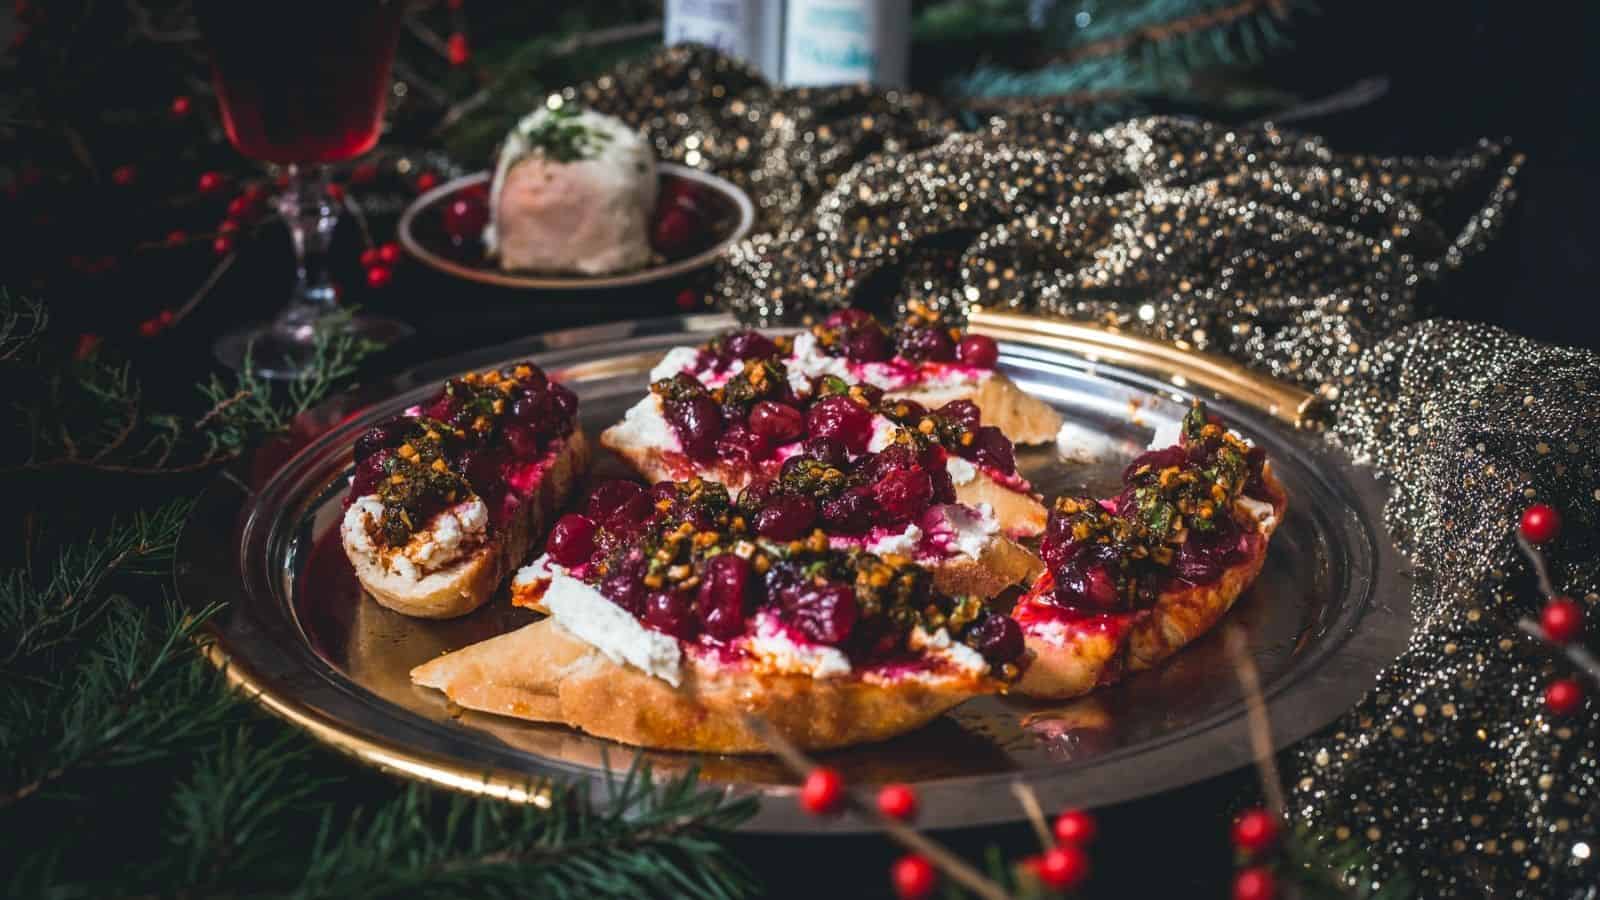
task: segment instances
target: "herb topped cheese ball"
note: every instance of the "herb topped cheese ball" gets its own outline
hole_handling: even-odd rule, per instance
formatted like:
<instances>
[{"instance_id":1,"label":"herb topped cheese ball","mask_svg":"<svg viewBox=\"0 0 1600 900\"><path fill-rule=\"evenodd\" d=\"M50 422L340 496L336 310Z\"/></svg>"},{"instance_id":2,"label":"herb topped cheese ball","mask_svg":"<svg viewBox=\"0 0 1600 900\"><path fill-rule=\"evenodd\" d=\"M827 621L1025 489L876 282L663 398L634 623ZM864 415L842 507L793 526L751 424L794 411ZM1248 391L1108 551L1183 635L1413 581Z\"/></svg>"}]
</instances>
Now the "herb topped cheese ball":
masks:
<instances>
[{"instance_id":1,"label":"herb topped cheese ball","mask_svg":"<svg viewBox=\"0 0 1600 900\"><path fill-rule=\"evenodd\" d=\"M658 196L655 160L646 139L617 118L569 106L539 109L519 122L506 138L499 155L491 187L490 218L484 238L490 255L506 270L602 275L636 269L650 261L649 222Z\"/></svg>"}]
</instances>

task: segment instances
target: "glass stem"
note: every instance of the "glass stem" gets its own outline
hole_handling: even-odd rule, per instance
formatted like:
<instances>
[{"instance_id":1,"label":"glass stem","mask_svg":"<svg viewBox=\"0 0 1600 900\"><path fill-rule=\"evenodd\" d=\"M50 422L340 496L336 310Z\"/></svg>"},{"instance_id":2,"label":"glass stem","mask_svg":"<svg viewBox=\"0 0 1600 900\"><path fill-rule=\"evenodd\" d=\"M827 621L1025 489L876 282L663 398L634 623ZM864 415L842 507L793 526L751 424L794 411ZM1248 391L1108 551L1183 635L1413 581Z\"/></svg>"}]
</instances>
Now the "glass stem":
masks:
<instances>
[{"instance_id":1,"label":"glass stem","mask_svg":"<svg viewBox=\"0 0 1600 900\"><path fill-rule=\"evenodd\" d=\"M329 250L338 220L338 209L328 191L326 167L316 166L309 171L297 165L289 165L286 171L289 184L277 199L278 210L288 226L296 260L296 283L291 300L274 324L274 330L287 339L301 343L310 343L314 338L317 322L337 307L337 291L329 276L328 260Z\"/></svg>"}]
</instances>

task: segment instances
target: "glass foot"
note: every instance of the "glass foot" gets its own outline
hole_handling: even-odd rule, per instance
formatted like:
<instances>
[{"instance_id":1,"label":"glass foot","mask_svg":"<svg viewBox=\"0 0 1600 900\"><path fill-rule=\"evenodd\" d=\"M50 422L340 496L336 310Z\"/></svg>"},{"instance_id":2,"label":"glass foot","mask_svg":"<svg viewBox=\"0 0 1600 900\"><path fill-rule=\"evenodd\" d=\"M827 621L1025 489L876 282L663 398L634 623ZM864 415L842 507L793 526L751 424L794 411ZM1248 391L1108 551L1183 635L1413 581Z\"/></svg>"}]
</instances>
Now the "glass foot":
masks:
<instances>
[{"instance_id":1,"label":"glass foot","mask_svg":"<svg viewBox=\"0 0 1600 900\"><path fill-rule=\"evenodd\" d=\"M261 324L224 335L214 346L215 357L223 364L235 370L243 370L248 355L250 366L258 377L275 380L292 380L307 372L313 360L314 339L318 328L336 327L341 334L387 347L415 333L413 328L398 320L366 315L356 315L325 320L314 325L306 322L285 322Z\"/></svg>"}]
</instances>

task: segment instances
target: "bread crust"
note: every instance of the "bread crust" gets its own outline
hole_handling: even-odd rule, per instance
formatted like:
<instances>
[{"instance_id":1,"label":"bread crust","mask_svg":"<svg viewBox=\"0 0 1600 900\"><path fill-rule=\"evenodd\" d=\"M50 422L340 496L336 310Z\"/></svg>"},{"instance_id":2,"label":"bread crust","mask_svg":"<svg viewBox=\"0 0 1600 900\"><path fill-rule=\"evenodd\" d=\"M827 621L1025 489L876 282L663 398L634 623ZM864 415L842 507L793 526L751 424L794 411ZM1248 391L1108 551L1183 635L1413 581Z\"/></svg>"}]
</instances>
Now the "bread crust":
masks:
<instances>
[{"instance_id":1,"label":"bread crust","mask_svg":"<svg viewBox=\"0 0 1600 900\"><path fill-rule=\"evenodd\" d=\"M974 508L986 503L992 508L1004 534L1014 538L1026 538L1035 537L1043 533L1048 519L1048 511L1041 501L1032 495L1007 488L981 469L977 469L975 477L970 481L955 488L956 499L960 503Z\"/></svg>"},{"instance_id":2,"label":"bread crust","mask_svg":"<svg viewBox=\"0 0 1600 900\"><path fill-rule=\"evenodd\" d=\"M1269 463L1262 472L1274 511L1273 526L1261 529L1261 540L1247 559L1225 570L1217 583L1164 591L1151 609L1096 617L1096 628L1075 628L1059 642L1048 639L1025 627L1026 644L1033 657L1015 688L1018 693L1037 698L1063 699L1078 696L1121 679L1126 672L1150 669L1214 627L1261 572L1273 532L1288 506L1284 489L1272 473ZM1053 584L1047 573L1029 590L1029 597L1050 590ZM1234 515L1254 529L1259 525L1236 505Z\"/></svg>"},{"instance_id":3,"label":"bread crust","mask_svg":"<svg viewBox=\"0 0 1600 900\"><path fill-rule=\"evenodd\" d=\"M935 408L951 401L964 399L972 402L979 408L983 423L998 427L1013 443L1027 445L1050 443L1055 440L1063 422L1060 413L1040 399L1025 392L1002 373L996 372L974 384L934 387L920 387L886 392L888 397L913 400L928 408Z\"/></svg>"},{"instance_id":4,"label":"bread crust","mask_svg":"<svg viewBox=\"0 0 1600 900\"><path fill-rule=\"evenodd\" d=\"M443 691L450 700L466 708L535 721L564 724L606 739L649 748L718 753L764 753L769 747L746 723L746 714L758 717L803 749L818 750L879 741L919 728L968 698L997 689L990 679L957 673L880 682L856 677L816 679L801 675L761 673L746 666L705 664L686 654L678 687L611 659L574 636L553 619L546 619L459 650L414 668L413 683Z\"/></svg>"},{"instance_id":5,"label":"bread crust","mask_svg":"<svg viewBox=\"0 0 1600 900\"><path fill-rule=\"evenodd\" d=\"M467 557L414 581L390 570L344 540L345 550L363 589L380 604L408 616L437 619L452 618L470 613L487 601L516 568L525 563L537 539L550 525L590 463L591 447L581 428L561 440L548 467L541 475L536 492L529 496L493 538Z\"/></svg>"}]
</instances>

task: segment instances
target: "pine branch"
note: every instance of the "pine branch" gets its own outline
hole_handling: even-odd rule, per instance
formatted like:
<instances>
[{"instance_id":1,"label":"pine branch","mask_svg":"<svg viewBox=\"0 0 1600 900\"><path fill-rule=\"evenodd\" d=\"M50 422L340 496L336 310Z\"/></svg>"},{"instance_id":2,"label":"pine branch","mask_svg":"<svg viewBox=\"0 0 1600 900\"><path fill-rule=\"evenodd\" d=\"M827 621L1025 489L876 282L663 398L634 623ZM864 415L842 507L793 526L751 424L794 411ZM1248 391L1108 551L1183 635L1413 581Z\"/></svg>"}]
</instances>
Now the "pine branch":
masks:
<instances>
[{"instance_id":1,"label":"pine branch","mask_svg":"<svg viewBox=\"0 0 1600 900\"><path fill-rule=\"evenodd\" d=\"M33 348L48 327L48 313L43 304L26 297L13 297L9 291L0 288L0 363L20 361L23 353Z\"/></svg>"}]
</instances>

